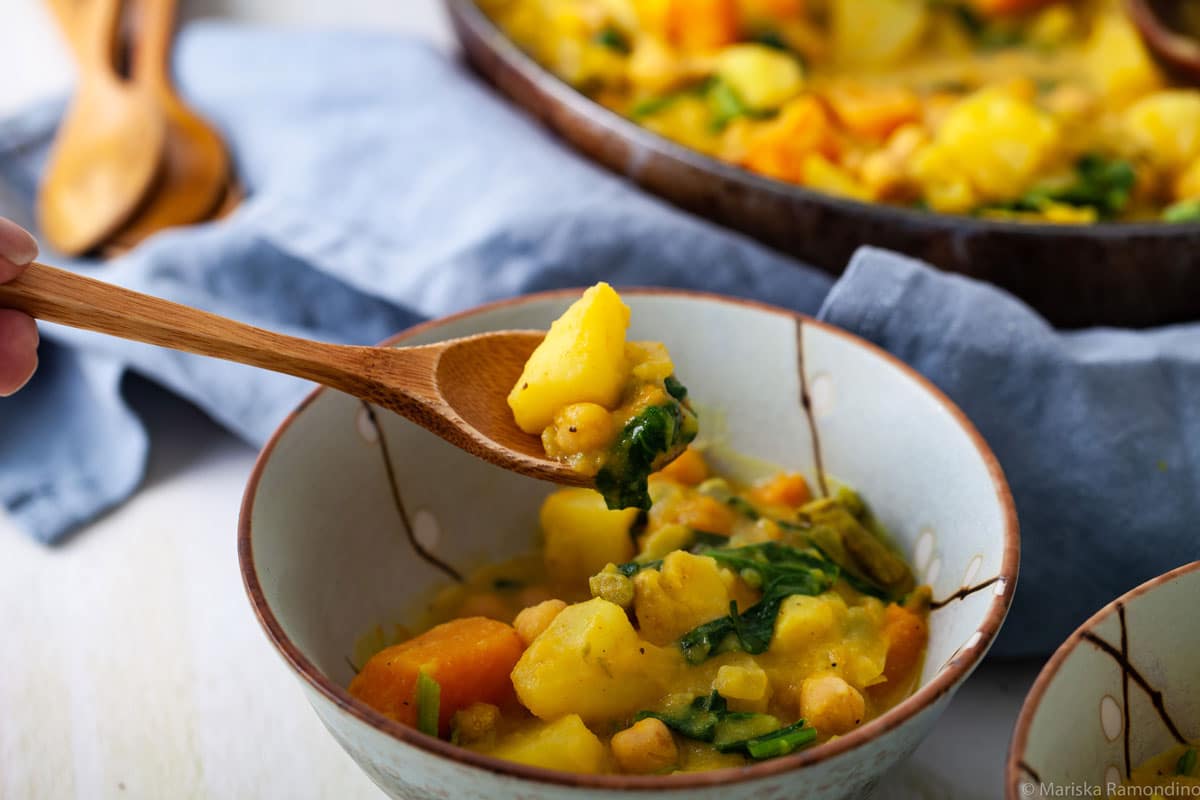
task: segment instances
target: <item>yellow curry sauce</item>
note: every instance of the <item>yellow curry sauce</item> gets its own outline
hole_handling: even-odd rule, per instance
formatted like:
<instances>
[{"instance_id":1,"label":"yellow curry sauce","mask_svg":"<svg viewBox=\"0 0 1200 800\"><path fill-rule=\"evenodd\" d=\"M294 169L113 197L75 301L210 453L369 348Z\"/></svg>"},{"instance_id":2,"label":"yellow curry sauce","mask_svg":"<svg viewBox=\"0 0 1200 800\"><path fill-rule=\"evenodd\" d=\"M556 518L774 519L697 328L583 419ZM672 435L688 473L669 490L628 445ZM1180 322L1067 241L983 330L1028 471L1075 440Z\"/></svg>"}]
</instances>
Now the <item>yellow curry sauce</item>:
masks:
<instances>
[{"instance_id":1,"label":"yellow curry sauce","mask_svg":"<svg viewBox=\"0 0 1200 800\"><path fill-rule=\"evenodd\" d=\"M1134 769L1127 786L1138 787L1170 787L1176 790L1142 796L1151 797L1155 800L1164 800L1169 797L1195 796L1192 792L1200 793L1200 765L1196 745L1182 745L1153 758ZM1180 787L1190 787L1192 791L1180 792Z\"/></svg>"},{"instance_id":2,"label":"yellow curry sauce","mask_svg":"<svg viewBox=\"0 0 1200 800\"><path fill-rule=\"evenodd\" d=\"M752 485L714 475L699 445L664 455L658 438L640 442L644 462L669 463L641 479L648 508L616 508L591 489L563 489L550 494L539 511L543 546L535 555L487 567L433 599L424 632L373 654L349 686L352 694L388 716L476 751L521 763L583 773L663 774L735 766L779 756L848 733L907 697L918 680L928 637L929 589L920 587L863 501L849 488L815 499L804 476L784 472ZM513 408L523 428L544 431L549 450L560 445L564 410L589 401L604 411L581 417L561 453L605 468L637 418L648 409L684 406L686 395L671 378L670 358L661 344L626 346L627 309L609 286L590 289L546 336L548 359L535 356L514 391ZM592 417L605 436L584 431Z\"/></svg>"},{"instance_id":3,"label":"yellow curry sauce","mask_svg":"<svg viewBox=\"0 0 1200 800\"><path fill-rule=\"evenodd\" d=\"M479 0L482 8L523 48L554 72L604 105L677 142L760 174L849 198L1003 219L1086 224L1102 219L1200 221L1200 91L1173 86L1149 55L1118 0Z\"/></svg>"}]
</instances>

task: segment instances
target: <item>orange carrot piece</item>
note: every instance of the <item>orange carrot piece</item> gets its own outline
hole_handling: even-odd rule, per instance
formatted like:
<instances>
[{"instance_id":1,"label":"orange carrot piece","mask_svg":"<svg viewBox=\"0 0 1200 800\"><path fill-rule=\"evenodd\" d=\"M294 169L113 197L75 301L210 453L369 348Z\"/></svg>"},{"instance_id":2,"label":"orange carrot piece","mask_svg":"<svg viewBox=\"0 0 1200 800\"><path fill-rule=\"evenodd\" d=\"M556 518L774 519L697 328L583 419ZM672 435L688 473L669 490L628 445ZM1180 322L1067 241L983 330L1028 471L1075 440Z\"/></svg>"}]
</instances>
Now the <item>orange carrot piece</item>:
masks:
<instances>
[{"instance_id":1,"label":"orange carrot piece","mask_svg":"<svg viewBox=\"0 0 1200 800\"><path fill-rule=\"evenodd\" d=\"M871 87L846 85L831 89L825 96L842 126L850 133L873 140L882 140L903 124L920 120L923 111L920 100L912 90L904 87Z\"/></svg>"},{"instance_id":2,"label":"orange carrot piece","mask_svg":"<svg viewBox=\"0 0 1200 800\"><path fill-rule=\"evenodd\" d=\"M709 475L708 466L703 456L693 448L689 447L679 456L660 471L661 475L684 485L695 486L707 479Z\"/></svg>"},{"instance_id":3,"label":"orange carrot piece","mask_svg":"<svg viewBox=\"0 0 1200 800\"><path fill-rule=\"evenodd\" d=\"M736 0L671 0L667 20L668 39L683 50L704 51L714 50L733 43L738 37L739 17Z\"/></svg>"},{"instance_id":4,"label":"orange carrot piece","mask_svg":"<svg viewBox=\"0 0 1200 800\"><path fill-rule=\"evenodd\" d=\"M736 520L736 513L725 504L707 495L696 495L678 509L675 521L691 529L721 535L729 535Z\"/></svg>"},{"instance_id":5,"label":"orange carrot piece","mask_svg":"<svg viewBox=\"0 0 1200 800\"><path fill-rule=\"evenodd\" d=\"M920 665L928 640L929 631L926 616L916 611L894 603L885 608L885 634L889 642L885 663L884 674L890 685L903 684L912 679L914 670Z\"/></svg>"},{"instance_id":6,"label":"orange carrot piece","mask_svg":"<svg viewBox=\"0 0 1200 800\"><path fill-rule=\"evenodd\" d=\"M820 102L812 97L804 97L789 103L775 120L763 123L752 137L743 162L748 169L782 180L797 183L803 183L805 158L814 152L830 156L837 150L828 113Z\"/></svg>"},{"instance_id":7,"label":"orange carrot piece","mask_svg":"<svg viewBox=\"0 0 1200 800\"><path fill-rule=\"evenodd\" d=\"M440 685L439 733L442 737L449 735L451 719L456 712L478 702L502 706L515 700L510 674L525 648L517 632L509 625L482 617L467 617L445 623L403 643L384 649L371 658L349 685L350 693L380 712L401 722L415 727L417 719L416 694L417 675L423 670Z\"/></svg>"},{"instance_id":8,"label":"orange carrot piece","mask_svg":"<svg viewBox=\"0 0 1200 800\"><path fill-rule=\"evenodd\" d=\"M796 508L812 500L811 492L804 476L797 473L780 473L766 482L755 487L751 492L752 498L761 503L767 505L785 506L791 508Z\"/></svg>"}]
</instances>

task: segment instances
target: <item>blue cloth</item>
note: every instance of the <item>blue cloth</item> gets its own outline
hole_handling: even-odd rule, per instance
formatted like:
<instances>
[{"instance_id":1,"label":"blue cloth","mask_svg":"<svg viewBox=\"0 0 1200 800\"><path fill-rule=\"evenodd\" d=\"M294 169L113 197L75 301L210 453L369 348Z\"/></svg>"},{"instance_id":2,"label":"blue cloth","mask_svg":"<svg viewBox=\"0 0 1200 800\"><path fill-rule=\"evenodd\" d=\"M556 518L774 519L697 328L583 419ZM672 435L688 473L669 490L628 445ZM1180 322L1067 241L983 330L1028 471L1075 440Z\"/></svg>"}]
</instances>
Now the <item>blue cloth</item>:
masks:
<instances>
[{"instance_id":1,"label":"blue cloth","mask_svg":"<svg viewBox=\"0 0 1200 800\"><path fill-rule=\"evenodd\" d=\"M1024 557L1019 597L996 652L1045 653L1092 611L1124 589L1196 556L1191 528L1200 508L1200 325L1140 333L1109 331L1058 334L1016 300L990 287L940 273L892 254L865 248L838 282L749 241L671 208L570 153L534 123L495 98L457 64L421 43L373 35L283 32L197 23L182 36L175 67L188 98L227 133L250 197L232 217L220 222L166 232L109 264L57 261L114 282L285 332L337 342L372 343L419 320L518 293L595 282L692 287L744 296L820 315L882 345L924 372L961 405L991 442L1009 476L1023 521ZM0 403L0 502L31 535L50 543L135 491L144 470L148 435L121 396L121 376L134 370L173 390L251 443L261 443L310 387L282 376L45 325L42 369L26 391ZM26 223L37 177L62 106L58 102L0 124L0 181L9 195L0 212Z\"/></svg>"}]
</instances>

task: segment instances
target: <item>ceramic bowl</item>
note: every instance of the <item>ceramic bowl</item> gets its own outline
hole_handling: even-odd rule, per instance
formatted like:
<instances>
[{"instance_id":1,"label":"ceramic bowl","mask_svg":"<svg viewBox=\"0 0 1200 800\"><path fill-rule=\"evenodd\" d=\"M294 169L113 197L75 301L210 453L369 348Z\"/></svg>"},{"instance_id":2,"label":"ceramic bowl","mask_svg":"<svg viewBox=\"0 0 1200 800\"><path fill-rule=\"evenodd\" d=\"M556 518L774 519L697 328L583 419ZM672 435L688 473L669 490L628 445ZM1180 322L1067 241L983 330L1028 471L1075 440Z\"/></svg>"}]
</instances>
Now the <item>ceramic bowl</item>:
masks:
<instances>
[{"instance_id":1,"label":"ceramic bowl","mask_svg":"<svg viewBox=\"0 0 1200 800\"><path fill-rule=\"evenodd\" d=\"M939 267L995 283L1026 301L1059 327L1102 325L1144 326L1200 318L1200 224L1106 223L1083 226L1014 223L859 202L824 194L755 174L665 139L598 104L554 76L522 52L478 8L475 0L443 0L470 65L512 102L530 112L587 157L681 207L748 234L769 245L831 272L841 272L858 246L870 244L912 255Z\"/></svg>"},{"instance_id":2,"label":"ceramic bowl","mask_svg":"<svg viewBox=\"0 0 1200 800\"><path fill-rule=\"evenodd\" d=\"M271 640L295 672L322 721L373 780L395 798L519 798L642 797L667 789L684 790L688 798L794 798L801 789L808 800L865 796L890 767L911 753L987 650L1003 621L1015 588L1019 547L1014 507L1000 469L985 443L960 411L926 381L883 351L835 328L776 309L731 299L667 291L631 290L624 295L632 311L632 338L665 341L702 414L702 436L717 436L734 450L811 475L820 456L828 473L858 488L899 542L939 602L931 617L931 641L918 692L889 712L829 744L744 768L668 776L584 776L527 767L468 752L389 720L347 694L356 640L374 626L410 621L435 591L450 581L444 566L461 571L530 551L536 546L538 505L553 487L479 462L403 419L375 410L334 391L317 391L287 420L265 448L249 482L240 524L240 562L251 603ZM524 297L414 328L393 341L415 345L492 330L545 328L580 294L577 290Z\"/></svg>"},{"instance_id":3,"label":"ceramic bowl","mask_svg":"<svg viewBox=\"0 0 1200 800\"><path fill-rule=\"evenodd\" d=\"M1122 784L1140 764L1185 742L1200 739L1200 614L1200 562L1194 562L1149 581L1106 606L1074 632L1051 658L1034 684L1020 714L1009 753L1006 772L1007 799L1049 796L1110 796L1112 786ZM1056 787L1082 787L1097 794L1055 794Z\"/></svg>"}]
</instances>

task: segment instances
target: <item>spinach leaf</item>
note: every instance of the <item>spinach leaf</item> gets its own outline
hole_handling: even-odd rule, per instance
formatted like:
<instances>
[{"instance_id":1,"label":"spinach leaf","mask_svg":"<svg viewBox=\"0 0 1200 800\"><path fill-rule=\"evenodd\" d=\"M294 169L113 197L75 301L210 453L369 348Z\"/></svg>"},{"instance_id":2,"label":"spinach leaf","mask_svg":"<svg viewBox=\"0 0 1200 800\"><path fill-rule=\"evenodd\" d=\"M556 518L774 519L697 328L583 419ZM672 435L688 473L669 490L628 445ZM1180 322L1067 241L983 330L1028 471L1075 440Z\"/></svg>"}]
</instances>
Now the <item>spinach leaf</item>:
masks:
<instances>
[{"instance_id":1,"label":"spinach leaf","mask_svg":"<svg viewBox=\"0 0 1200 800\"><path fill-rule=\"evenodd\" d=\"M674 375L669 375L664 382L664 386L668 394L677 400L683 402L687 400L688 390Z\"/></svg>"},{"instance_id":2,"label":"spinach leaf","mask_svg":"<svg viewBox=\"0 0 1200 800\"><path fill-rule=\"evenodd\" d=\"M776 115L777 111L755 109L747 105L735 89L725 81L716 78L707 91L707 99L711 113L710 128L715 133L720 133L734 120L740 117L755 119L769 119Z\"/></svg>"},{"instance_id":3,"label":"spinach leaf","mask_svg":"<svg viewBox=\"0 0 1200 800\"><path fill-rule=\"evenodd\" d=\"M632 508L649 509L651 505L647 483L647 477L690 443L698 433L698 425L694 414L684 405L676 401L669 404L646 408L626 424L616 442L609 451L603 464L596 477L596 487L604 497L609 509Z\"/></svg>"},{"instance_id":4,"label":"spinach leaf","mask_svg":"<svg viewBox=\"0 0 1200 800\"><path fill-rule=\"evenodd\" d=\"M628 38L621 30L613 26L608 26L595 35L594 40L596 43L622 55L627 55L632 52L632 48Z\"/></svg>"},{"instance_id":5,"label":"spinach leaf","mask_svg":"<svg viewBox=\"0 0 1200 800\"><path fill-rule=\"evenodd\" d=\"M1189 748L1179 759L1176 766L1176 772L1178 775L1191 777L1195 769L1197 762L1197 751L1193 748Z\"/></svg>"},{"instance_id":6,"label":"spinach leaf","mask_svg":"<svg viewBox=\"0 0 1200 800\"><path fill-rule=\"evenodd\" d=\"M1063 186L1050 186L1035 188L1015 200L990 205L985 208L1023 212L1041 212L1049 205L1054 203L1093 208L1104 218L1115 216L1128 205L1136 180L1136 173L1131 163L1122 159L1111 159L1095 154L1089 154L1080 158L1075 165L1075 177L1072 182Z\"/></svg>"},{"instance_id":7,"label":"spinach leaf","mask_svg":"<svg viewBox=\"0 0 1200 800\"><path fill-rule=\"evenodd\" d=\"M697 696L684 710L673 713L639 712L634 721L650 718L657 719L682 736L698 741L712 743L719 752L726 753L740 752L755 759L765 759L787 754L815 740L818 733L803 720L782 728L778 719L766 714L730 712L725 699L714 690L709 696Z\"/></svg>"},{"instance_id":8,"label":"spinach leaf","mask_svg":"<svg viewBox=\"0 0 1200 800\"><path fill-rule=\"evenodd\" d=\"M818 595L831 588L840 574L840 568L815 549L798 549L775 542L765 543L734 548L702 549L697 554L712 557L723 565L739 573L743 579L762 588L762 598L739 615L735 602L730 604L730 614L701 625L684 634L679 641L679 646L689 663L698 664L717 653L735 646L750 654L766 652L770 645L779 611L784 601L792 595Z\"/></svg>"},{"instance_id":9,"label":"spinach leaf","mask_svg":"<svg viewBox=\"0 0 1200 800\"><path fill-rule=\"evenodd\" d=\"M1168 207L1162 214L1163 221L1170 223L1179 223L1200 222L1200 198L1195 198L1178 202Z\"/></svg>"},{"instance_id":10,"label":"spinach leaf","mask_svg":"<svg viewBox=\"0 0 1200 800\"><path fill-rule=\"evenodd\" d=\"M629 562L617 565L617 571L626 577L631 578L641 571L649 569L652 570L661 570L663 559L644 562Z\"/></svg>"}]
</instances>

